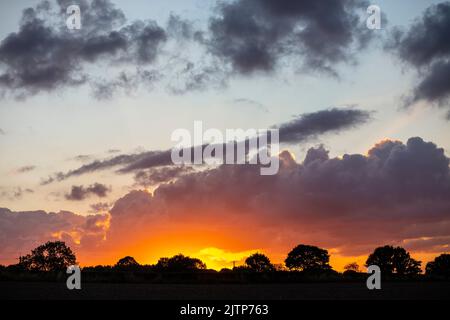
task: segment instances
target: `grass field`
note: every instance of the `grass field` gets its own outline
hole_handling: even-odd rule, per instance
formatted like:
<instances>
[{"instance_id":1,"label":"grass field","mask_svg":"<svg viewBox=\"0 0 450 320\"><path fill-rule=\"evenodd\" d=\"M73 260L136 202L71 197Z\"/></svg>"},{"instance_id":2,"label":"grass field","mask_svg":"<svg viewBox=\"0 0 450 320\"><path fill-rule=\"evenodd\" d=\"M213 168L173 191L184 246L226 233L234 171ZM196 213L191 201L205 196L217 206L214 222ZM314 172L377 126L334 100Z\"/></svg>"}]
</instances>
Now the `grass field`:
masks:
<instances>
[{"instance_id":1,"label":"grass field","mask_svg":"<svg viewBox=\"0 0 450 320\"><path fill-rule=\"evenodd\" d=\"M157 284L145 283L141 284L129 283L88 283L82 284L82 289L70 291L66 288L65 283L45 282L0 282L0 299L149 299L153 300L168 299L184 300L182 299L224 300L266 299L273 300L322 299L450 299L450 282L382 282L382 290L368 290L363 282L298 283L292 284Z\"/></svg>"}]
</instances>

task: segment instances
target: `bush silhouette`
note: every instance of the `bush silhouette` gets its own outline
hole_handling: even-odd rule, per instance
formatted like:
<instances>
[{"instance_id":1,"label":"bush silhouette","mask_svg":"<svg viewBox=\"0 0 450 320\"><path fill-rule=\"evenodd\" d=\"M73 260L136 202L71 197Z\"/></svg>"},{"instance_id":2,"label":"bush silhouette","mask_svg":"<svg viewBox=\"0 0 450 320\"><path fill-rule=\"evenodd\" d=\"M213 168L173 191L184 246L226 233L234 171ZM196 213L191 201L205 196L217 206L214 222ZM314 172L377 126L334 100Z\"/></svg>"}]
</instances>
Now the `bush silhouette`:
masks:
<instances>
[{"instance_id":1,"label":"bush silhouette","mask_svg":"<svg viewBox=\"0 0 450 320\"><path fill-rule=\"evenodd\" d=\"M372 254L370 254L366 262L366 266L373 265L377 265L380 269L382 273L389 275L395 273L399 275L415 275L421 273L421 269L420 268L421 262L411 258L409 253L405 249L401 247L395 247L387 245L385 246L376 248Z\"/></svg>"},{"instance_id":2,"label":"bush silhouette","mask_svg":"<svg viewBox=\"0 0 450 320\"><path fill-rule=\"evenodd\" d=\"M175 271L179 272L197 270L201 270L206 269L206 264L201 261L200 259L188 257L181 254L179 254L169 258L160 258L158 262L155 266L156 270L167 271Z\"/></svg>"},{"instance_id":3,"label":"bush silhouette","mask_svg":"<svg viewBox=\"0 0 450 320\"><path fill-rule=\"evenodd\" d=\"M245 261L246 266L251 270L257 272L267 272L274 271L275 269L269 258L265 255L260 253L255 253L247 258Z\"/></svg>"},{"instance_id":4,"label":"bush silhouette","mask_svg":"<svg viewBox=\"0 0 450 320\"><path fill-rule=\"evenodd\" d=\"M430 276L436 276L449 278L450 276L450 254L441 254L440 256L436 257L434 261L430 262L427 263L426 268L426 274Z\"/></svg>"},{"instance_id":5,"label":"bush silhouette","mask_svg":"<svg viewBox=\"0 0 450 320\"><path fill-rule=\"evenodd\" d=\"M58 241L53 242L48 242L32 250L31 254L26 255L19 258L19 267L26 270L43 271L56 271L65 270L68 266L76 264L76 257L70 248L66 246L64 242Z\"/></svg>"},{"instance_id":6,"label":"bush silhouette","mask_svg":"<svg viewBox=\"0 0 450 320\"><path fill-rule=\"evenodd\" d=\"M332 269L329 265L329 256L328 251L315 246L305 245L298 245L289 253L285 261L286 267L291 270L308 271L327 271Z\"/></svg>"},{"instance_id":7,"label":"bush silhouette","mask_svg":"<svg viewBox=\"0 0 450 320\"><path fill-rule=\"evenodd\" d=\"M140 266L140 265L134 258L130 256L126 256L118 261L115 265L116 268L123 269L134 269Z\"/></svg>"},{"instance_id":8,"label":"bush silhouette","mask_svg":"<svg viewBox=\"0 0 450 320\"><path fill-rule=\"evenodd\" d=\"M359 263L353 262L351 263L350 263L344 266L344 270L347 271L359 272L360 270L360 268L358 264Z\"/></svg>"},{"instance_id":9,"label":"bush silhouette","mask_svg":"<svg viewBox=\"0 0 450 320\"><path fill-rule=\"evenodd\" d=\"M240 265L242 266L237 266L233 267L232 271L237 272L251 272L251 269L246 265Z\"/></svg>"}]
</instances>

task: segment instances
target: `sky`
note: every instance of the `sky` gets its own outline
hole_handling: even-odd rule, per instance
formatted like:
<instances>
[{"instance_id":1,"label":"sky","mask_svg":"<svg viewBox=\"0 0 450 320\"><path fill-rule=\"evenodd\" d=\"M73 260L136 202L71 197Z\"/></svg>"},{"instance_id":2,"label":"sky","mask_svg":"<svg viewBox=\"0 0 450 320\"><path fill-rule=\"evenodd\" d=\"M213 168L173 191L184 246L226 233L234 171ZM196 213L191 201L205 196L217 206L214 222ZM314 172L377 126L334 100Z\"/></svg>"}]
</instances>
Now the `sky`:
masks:
<instances>
[{"instance_id":1,"label":"sky","mask_svg":"<svg viewBox=\"0 0 450 320\"><path fill-rule=\"evenodd\" d=\"M202 258L210 268L228 267L255 251L264 251L275 263L281 263L289 250L299 243L318 244L331 252L333 266L340 270L346 262L363 262L374 247L385 244L402 245L424 262L449 249L450 237L449 111L450 81L450 2L441 1L332 1L328 3L283 0L171 1L118 0L0 1L0 209L0 264L8 264L46 240L62 239L73 247L82 265L113 263L125 255L133 255L141 263L153 263L160 257L182 252ZM273 177L262 177L253 166L177 167L167 160L167 153L174 145L170 134L181 127L192 131L195 120L201 120L205 128L227 129L240 128L280 128L281 150L281 171ZM66 30L66 8L72 3L81 6L81 30ZM366 8L371 4L379 5L383 17L380 30L366 28Z\"/></svg>"}]
</instances>

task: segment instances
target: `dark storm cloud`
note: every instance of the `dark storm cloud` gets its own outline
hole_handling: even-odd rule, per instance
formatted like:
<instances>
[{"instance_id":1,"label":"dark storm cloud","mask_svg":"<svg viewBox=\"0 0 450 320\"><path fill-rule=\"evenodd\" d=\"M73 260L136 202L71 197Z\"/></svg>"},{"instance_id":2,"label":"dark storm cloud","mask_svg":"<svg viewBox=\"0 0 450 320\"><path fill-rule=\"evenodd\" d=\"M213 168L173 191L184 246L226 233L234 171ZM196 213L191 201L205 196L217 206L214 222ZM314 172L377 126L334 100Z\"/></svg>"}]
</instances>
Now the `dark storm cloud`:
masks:
<instances>
[{"instance_id":1,"label":"dark storm cloud","mask_svg":"<svg viewBox=\"0 0 450 320\"><path fill-rule=\"evenodd\" d=\"M10 93L19 99L45 91L52 91L88 84L93 90L94 98L109 99L118 91L128 93L141 87L151 90L155 82L164 81L164 85L170 93L177 94L209 88L223 88L233 73L248 74L258 71L272 71L290 58L293 66L301 64L306 69L336 74L335 65L341 62L354 62L354 54L366 45L372 36L362 19L368 4L365 0L299 1L290 0L276 1L239 0L220 3L206 30L198 29L193 22L172 14L164 27L151 20L128 22L123 11L108 0L59 0L55 2L43 1L34 7L25 9L17 31L9 34L0 43L0 94ZM75 4L81 6L82 30L68 30L66 26L66 7ZM102 78L102 68L107 68L111 75L106 79Z\"/></svg>"},{"instance_id":2,"label":"dark storm cloud","mask_svg":"<svg viewBox=\"0 0 450 320\"><path fill-rule=\"evenodd\" d=\"M356 109L345 109L333 108L326 110L304 114L289 122L279 126L280 142L286 142L297 143L312 138L316 137L319 135L331 132L337 132L352 128L367 122L371 117L371 113L367 111Z\"/></svg>"},{"instance_id":3,"label":"dark storm cloud","mask_svg":"<svg viewBox=\"0 0 450 320\"><path fill-rule=\"evenodd\" d=\"M110 227L121 229L116 216L123 217L123 221L136 221L136 230L128 223L128 227L139 233L138 226L158 226L156 212L165 212L160 218L163 225L166 218L176 221L203 221L213 228L229 221L233 226L235 237L241 232L248 232L248 226L252 225L252 240L259 239L268 246L281 237L289 242L310 241L331 248L338 248L342 254L363 254L387 241L408 247L408 242L404 240L426 237L437 239L421 245L427 250L434 250L436 242L448 246L450 237L450 178L449 159L441 148L416 136L408 140L406 144L399 141L383 141L376 145L366 154L346 154L338 158L331 158L323 147L309 149L304 162L298 163L286 152L282 153L279 174L271 176L261 176L258 169L251 165L233 166L224 165L207 171L195 172L180 177L173 183L160 185L152 194L134 191L117 201L111 212L113 223ZM411 248L417 247L411 242ZM195 217L190 215L194 211Z\"/></svg>"},{"instance_id":4,"label":"dark storm cloud","mask_svg":"<svg viewBox=\"0 0 450 320\"><path fill-rule=\"evenodd\" d=\"M399 29L394 30L393 39L391 39L402 59L417 67L428 66L431 62L443 58L447 58L450 53L450 45L448 41L450 33L450 2L447 1L430 7L425 10L422 17L418 18L410 27L407 31Z\"/></svg>"},{"instance_id":5,"label":"dark storm cloud","mask_svg":"<svg viewBox=\"0 0 450 320\"><path fill-rule=\"evenodd\" d=\"M402 61L416 68L419 74L419 82L406 102L407 105L423 100L443 106L448 105L450 92L450 2L446 1L432 6L426 9L423 15L419 18L410 26L409 30L402 30L397 28L394 32L386 48L394 51Z\"/></svg>"},{"instance_id":6,"label":"dark storm cloud","mask_svg":"<svg viewBox=\"0 0 450 320\"><path fill-rule=\"evenodd\" d=\"M295 194L300 190L304 190L306 195L316 204L320 206L320 202L315 202L314 197L325 195L334 199L334 204L339 203L346 204L347 208L369 203L374 205L378 200L383 199L383 204L401 202L407 202L421 199L448 200L446 196L450 190L449 159L444 153L443 149L430 142L426 142L417 137L408 139L407 144L397 141L383 141L369 150L367 156L359 154L346 154L339 158L329 158L327 151L323 147L312 148L307 152L304 162L296 166L291 166L292 163L284 161L285 169L296 172L301 176L282 176L287 171L282 171L280 176L272 179L285 179L300 184L291 190L292 196L291 200L295 201ZM267 181L269 187L273 186L270 181ZM269 180L263 177L259 180ZM336 206L337 211L342 206Z\"/></svg>"},{"instance_id":7,"label":"dark storm cloud","mask_svg":"<svg viewBox=\"0 0 450 320\"><path fill-rule=\"evenodd\" d=\"M167 76L167 91L176 94L222 85L225 76L215 64L205 64L204 59L194 63L178 56L182 43L191 42L199 44L203 33L194 28L193 23L175 15L170 15L166 26L162 27L152 20L128 22L122 10L114 6L109 0L75 1L58 0L55 7L53 2L43 1L33 8L24 9L18 32L10 33L0 44L0 88L3 94L10 93L17 98L23 98L44 91L52 91L87 84L91 87L93 96L98 99L111 99L117 91L128 94L141 87L151 90L156 82L160 82ZM65 11L68 5L79 4L82 15L82 26L80 30L67 30L65 21L67 15ZM161 63L157 63L160 53L170 39L177 43L174 50L166 50ZM108 68L109 74L107 78L101 76L102 72L95 69L99 67Z\"/></svg>"},{"instance_id":8,"label":"dark storm cloud","mask_svg":"<svg viewBox=\"0 0 450 320\"><path fill-rule=\"evenodd\" d=\"M335 63L352 61L354 51L365 46L371 37L361 17L369 5L367 1L351 0L315 1L279 0L236 0L220 3L217 9L217 15L210 20L210 38L206 42L211 52L231 64L234 71L243 74L248 74L258 71L270 72L277 68L280 61L285 57L299 57L305 68L312 70L335 74Z\"/></svg>"},{"instance_id":9,"label":"dark storm cloud","mask_svg":"<svg viewBox=\"0 0 450 320\"><path fill-rule=\"evenodd\" d=\"M81 186L72 186L70 193L66 194L65 196L66 200L79 201L83 200L92 195L95 195L99 197L106 197L108 192L110 191L110 188L102 184L98 183L95 183L87 187Z\"/></svg>"},{"instance_id":10,"label":"dark storm cloud","mask_svg":"<svg viewBox=\"0 0 450 320\"><path fill-rule=\"evenodd\" d=\"M443 106L448 103L448 99L450 95L450 61L438 61L433 64L430 68L428 73L424 76L420 82L414 90L413 102L420 100L427 100L431 102L435 102L439 105Z\"/></svg>"},{"instance_id":11,"label":"dark storm cloud","mask_svg":"<svg viewBox=\"0 0 450 320\"><path fill-rule=\"evenodd\" d=\"M138 21L125 25L126 20L122 11L118 9L108 0L100 0L86 1L58 1L56 12L49 2L42 2L35 8L24 9L19 31L10 34L0 43L0 85L5 89L9 89L19 96L24 96L42 91L50 91L61 87L74 86L94 81L89 71L92 63L129 63L133 65L145 66L154 62L161 46L167 39L165 30L157 25L155 21ZM68 30L65 24L66 15L65 11L70 4L80 4L82 15L82 29L74 31ZM145 71L136 72L136 77L141 77L145 81Z\"/></svg>"},{"instance_id":12,"label":"dark storm cloud","mask_svg":"<svg viewBox=\"0 0 450 320\"><path fill-rule=\"evenodd\" d=\"M275 126L280 129L280 142L285 143L296 143L303 142L309 139L314 139L323 134L332 132L335 133L350 129L365 123L370 120L371 112L365 111L360 109L330 108L330 109L299 115L295 120ZM40 183L44 185L56 181L60 181L72 177L120 166L118 173L127 173L139 170L173 165L171 157L172 150L149 151L133 154L123 154L104 160L97 160L65 173L58 173L48 179ZM205 146L197 146L194 148L204 148ZM192 146L190 154L194 154Z\"/></svg>"}]
</instances>

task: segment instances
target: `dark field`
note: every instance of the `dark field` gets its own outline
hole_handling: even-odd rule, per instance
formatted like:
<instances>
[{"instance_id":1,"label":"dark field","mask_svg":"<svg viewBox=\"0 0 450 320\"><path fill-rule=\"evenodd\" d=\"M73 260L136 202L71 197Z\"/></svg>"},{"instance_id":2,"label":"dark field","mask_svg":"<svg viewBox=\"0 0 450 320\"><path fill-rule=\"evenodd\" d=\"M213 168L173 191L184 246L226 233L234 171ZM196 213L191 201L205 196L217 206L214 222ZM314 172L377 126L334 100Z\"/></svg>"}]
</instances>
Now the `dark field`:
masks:
<instances>
[{"instance_id":1,"label":"dark field","mask_svg":"<svg viewBox=\"0 0 450 320\"><path fill-rule=\"evenodd\" d=\"M238 300L242 299L265 300L326 299L442 299L450 299L450 282L388 282L382 283L382 290L368 290L364 282L299 283L291 284L157 284L145 283L141 284L125 283L88 283L82 284L82 289L70 291L66 288L65 283L43 282L0 282L0 299L149 299L153 300L166 299L181 300L185 299L220 300Z\"/></svg>"}]
</instances>

